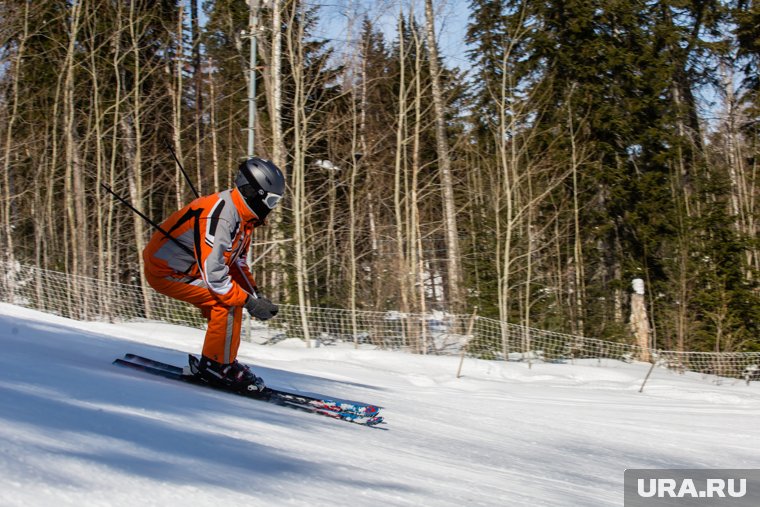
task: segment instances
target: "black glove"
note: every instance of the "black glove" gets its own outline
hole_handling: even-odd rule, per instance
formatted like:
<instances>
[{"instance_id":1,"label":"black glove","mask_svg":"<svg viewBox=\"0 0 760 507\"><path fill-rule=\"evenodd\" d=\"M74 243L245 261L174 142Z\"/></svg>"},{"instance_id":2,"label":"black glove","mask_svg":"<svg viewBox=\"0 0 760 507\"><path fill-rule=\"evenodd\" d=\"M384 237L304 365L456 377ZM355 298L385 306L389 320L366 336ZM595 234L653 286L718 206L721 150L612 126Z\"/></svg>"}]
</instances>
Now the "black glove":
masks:
<instances>
[{"instance_id":1,"label":"black glove","mask_svg":"<svg viewBox=\"0 0 760 507\"><path fill-rule=\"evenodd\" d=\"M268 298L261 296L257 297L259 298L249 297L244 307L248 311L250 315L260 320L264 321L268 320L277 315L279 308L277 305L272 303Z\"/></svg>"}]
</instances>

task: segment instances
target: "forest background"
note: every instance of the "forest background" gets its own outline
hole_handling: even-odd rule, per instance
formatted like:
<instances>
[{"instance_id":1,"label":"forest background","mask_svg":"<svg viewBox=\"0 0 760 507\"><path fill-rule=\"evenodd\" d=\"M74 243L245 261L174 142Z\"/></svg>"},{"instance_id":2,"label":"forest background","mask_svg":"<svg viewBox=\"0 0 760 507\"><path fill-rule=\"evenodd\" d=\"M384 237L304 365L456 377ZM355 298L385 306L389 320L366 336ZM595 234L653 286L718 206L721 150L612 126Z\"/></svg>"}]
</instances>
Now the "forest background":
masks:
<instances>
[{"instance_id":1,"label":"forest background","mask_svg":"<svg viewBox=\"0 0 760 507\"><path fill-rule=\"evenodd\" d=\"M529 326L632 343L629 315L632 278L644 279L652 347L679 350L760 350L760 272L758 155L760 151L760 8L753 0L568 0L564 1L474 0L456 5L458 22L466 24L461 55L440 55L440 12L453 5L437 0L303 2L302 0L262 1L257 32L256 155L271 159L286 171L289 192L267 227L258 228L251 257L259 284L274 301L299 305L400 312L471 312ZM243 0L2 0L0 10L0 240L4 259L114 282L144 285L140 252L152 233L149 225L103 190L108 185L158 222L194 197L166 146L171 146L202 194L228 189L239 161L246 155L249 5ZM324 33L324 27L344 26L336 37Z\"/></svg>"}]
</instances>

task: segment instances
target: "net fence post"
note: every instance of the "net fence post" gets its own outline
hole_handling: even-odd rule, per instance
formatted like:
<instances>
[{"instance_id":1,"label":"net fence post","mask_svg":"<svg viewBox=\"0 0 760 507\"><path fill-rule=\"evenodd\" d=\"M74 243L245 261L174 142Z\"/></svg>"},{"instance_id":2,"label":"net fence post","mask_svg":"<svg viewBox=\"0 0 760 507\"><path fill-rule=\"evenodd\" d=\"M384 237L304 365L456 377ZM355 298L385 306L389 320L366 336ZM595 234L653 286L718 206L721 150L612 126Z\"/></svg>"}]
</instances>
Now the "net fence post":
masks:
<instances>
[{"instance_id":1,"label":"net fence post","mask_svg":"<svg viewBox=\"0 0 760 507\"><path fill-rule=\"evenodd\" d=\"M656 365L657 360L653 357L650 354L651 364L651 365L643 381L639 390L639 393L642 393L647 382Z\"/></svg>"},{"instance_id":2,"label":"net fence post","mask_svg":"<svg viewBox=\"0 0 760 507\"><path fill-rule=\"evenodd\" d=\"M471 340L472 340L472 334L474 326L477 316L478 307L475 306L472 314L468 322L466 340L461 349L459 365L457 371L456 378L460 378L464 360L466 354Z\"/></svg>"}]
</instances>

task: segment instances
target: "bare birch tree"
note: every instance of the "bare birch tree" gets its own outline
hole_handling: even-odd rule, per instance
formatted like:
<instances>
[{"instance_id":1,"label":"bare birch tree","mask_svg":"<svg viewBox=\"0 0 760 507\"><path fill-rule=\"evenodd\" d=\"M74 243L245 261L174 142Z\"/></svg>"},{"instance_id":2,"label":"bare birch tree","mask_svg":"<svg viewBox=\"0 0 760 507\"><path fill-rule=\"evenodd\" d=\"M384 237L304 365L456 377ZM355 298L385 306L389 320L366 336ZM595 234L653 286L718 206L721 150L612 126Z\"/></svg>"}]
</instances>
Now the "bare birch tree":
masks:
<instances>
[{"instance_id":1,"label":"bare birch tree","mask_svg":"<svg viewBox=\"0 0 760 507\"><path fill-rule=\"evenodd\" d=\"M25 2L21 33L11 69L12 83L10 97L10 105L5 107L10 109L6 112L5 137L3 156L3 217L3 231L6 245L5 258L10 264L14 261L13 214L14 207L13 178L11 171L11 159L13 147L13 130L19 114L19 102L20 98L19 87L19 80L21 69L21 65L29 32L29 2Z\"/></svg>"},{"instance_id":2,"label":"bare birch tree","mask_svg":"<svg viewBox=\"0 0 760 507\"><path fill-rule=\"evenodd\" d=\"M311 346L310 332L306 312L309 304L308 299L308 287L306 259L306 232L305 228L306 214L305 168L307 124L305 105L306 92L303 71L304 62L303 45L303 24L297 21L298 17L303 15L302 8L294 3L289 14L288 33L287 39L288 57L291 66L294 89L293 96L293 107L295 114L293 129L292 163L292 210L294 225L295 275L297 287L297 299L299 305L303 337L307 344Z\"/></svg>"},{"instance_id":3,"label":"bare birch tree","mask_svg":"<svg viewBox=\"0 0 760 507\"><path fill-rule=\"evenodd\" d=\"M447 254L447 297L450 310L455 311L463 306L462 295L463 284L461 269L461 257L458 232L456 207L454 195L454 183L446 127L446 117L437 44L435 33L435 21L432 0L425 0L425 12L428 49L430 56L431 83L435 115L438 162L442 191L443 222L445 231Z\"/></svg>"}]
</instances>

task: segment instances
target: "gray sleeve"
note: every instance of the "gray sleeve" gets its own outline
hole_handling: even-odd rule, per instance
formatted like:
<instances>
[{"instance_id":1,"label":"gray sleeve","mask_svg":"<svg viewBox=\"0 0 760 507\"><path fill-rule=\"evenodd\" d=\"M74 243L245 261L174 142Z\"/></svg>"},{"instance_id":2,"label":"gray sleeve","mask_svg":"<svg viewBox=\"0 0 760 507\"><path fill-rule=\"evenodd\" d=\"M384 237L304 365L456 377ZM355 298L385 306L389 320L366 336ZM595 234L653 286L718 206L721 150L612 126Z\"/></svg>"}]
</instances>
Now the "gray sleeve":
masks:
<instances>
[{"instance_id":1,"label":"gray sleeve","mask_svg":"<svg viewBox=\"0 0 760 507\"><path fill-rule=\"evenodd\" d=\"M209 253L204 256L200 267L205 281L210 290L220 295L226 295L234 287L225 258L224 253L231 250L232 236L232 223L223 216L226 200L220 199L214 206L209 214L201 223L201 232L204 236L203 240L204 244L202 250Z\"/></svg>"}]
</instances>

